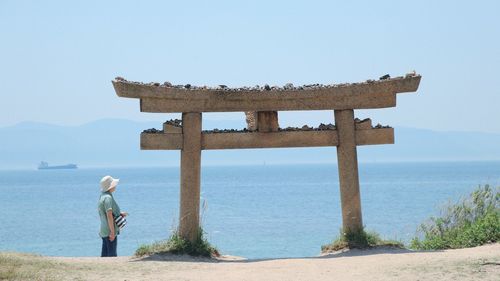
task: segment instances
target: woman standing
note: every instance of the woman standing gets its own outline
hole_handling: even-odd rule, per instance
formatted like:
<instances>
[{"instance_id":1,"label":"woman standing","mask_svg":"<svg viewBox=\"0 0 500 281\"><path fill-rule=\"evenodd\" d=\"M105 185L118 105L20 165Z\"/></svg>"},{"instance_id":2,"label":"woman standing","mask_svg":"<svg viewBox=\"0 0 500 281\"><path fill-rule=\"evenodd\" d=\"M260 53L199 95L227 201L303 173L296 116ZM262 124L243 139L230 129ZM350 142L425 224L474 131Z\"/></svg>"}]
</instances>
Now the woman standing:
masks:
<instances>
[{"instance_id":1,"label":"woman standing","mask_svg":"<svg viewBox=\"0 0 500 281\"><path fill-rule=\"evenodd\" d=\"M105 176L100 180L101 194L98 203L98 211L100 218L101 225L100 226L100 235L102 239L102 246L101 257L117 257L117 236L119 233L119 229L116 224L114 218L120 216L127 217L127 213L121 211L112 194L116 189L119 179L115 179L110 176Z\"/></svg>"}]
</instances>

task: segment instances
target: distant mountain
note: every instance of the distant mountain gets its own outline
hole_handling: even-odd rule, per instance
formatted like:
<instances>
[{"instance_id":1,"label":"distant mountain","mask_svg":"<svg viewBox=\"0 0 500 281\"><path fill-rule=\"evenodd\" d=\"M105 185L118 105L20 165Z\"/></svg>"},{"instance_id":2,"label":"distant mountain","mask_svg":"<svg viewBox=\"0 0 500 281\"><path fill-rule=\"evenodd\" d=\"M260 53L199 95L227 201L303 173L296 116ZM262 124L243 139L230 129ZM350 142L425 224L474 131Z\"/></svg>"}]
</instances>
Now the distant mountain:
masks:
<instances>
[{"instance_id":1,"label":"distant mountain","mask_svg":"<svg viewBox=\"0 0 500 281\"><path fill-rule=\"evenodd\" d=\"M25 122L12 126L0 128L0 169L23 168L36 168L37 164L43 160L53 164L77 163L81 168L96 166L171 166L179 164L180 155L178 151L141 151L139 147L139 135L145 128L160 128L162 122L140 122L118 119L104 119L78 126L61 126L32 122ZM395 128L396 145L359 146L358 153L360 161L371 162L404 161L460 161L483 160L500 160L500 134L468 132L441 132L422 129L406 128ZM268 149L204 151L202 159L204 165L307 163L330 163L336 161L335 148L295 148L293 149ZM204 129L219 128L244 128L243 117L241 121L224 121L204 120Z\"/></svg>"},{"instance_id":2,"label":"distant mountain","mask_svg":"<svg viewBox=\"0 0 500 281\"><path fill-rule=\"evenodd\" d=\"M360 158L365 161L491 161L500 160L500 134L472 132L436 131L431 130L400 127L395 127L395 144L389 145L364 146L359 149Z\"/></svg>"}]
</instances>

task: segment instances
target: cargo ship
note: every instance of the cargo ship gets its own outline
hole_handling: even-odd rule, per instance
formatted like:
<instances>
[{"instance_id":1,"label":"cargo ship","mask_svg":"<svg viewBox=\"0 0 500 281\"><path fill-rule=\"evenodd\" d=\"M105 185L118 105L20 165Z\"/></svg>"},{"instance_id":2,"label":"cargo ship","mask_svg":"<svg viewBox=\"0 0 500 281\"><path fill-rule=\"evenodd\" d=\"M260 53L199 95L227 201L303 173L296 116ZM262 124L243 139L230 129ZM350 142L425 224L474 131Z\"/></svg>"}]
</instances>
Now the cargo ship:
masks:
<instances>
[{"instance_id":1,"label":"cargo ship","mask_svg":"<svg viewBox=\"0 0 500 281\"><path fill-rule=\"evenodd\" d=\"M38 170L42 170L57 169L76 169L78 168L76 164L70 164L54 166L50 166L47 162L42 161L39 165L38 168Z\"/></svg>"}]
</instances>

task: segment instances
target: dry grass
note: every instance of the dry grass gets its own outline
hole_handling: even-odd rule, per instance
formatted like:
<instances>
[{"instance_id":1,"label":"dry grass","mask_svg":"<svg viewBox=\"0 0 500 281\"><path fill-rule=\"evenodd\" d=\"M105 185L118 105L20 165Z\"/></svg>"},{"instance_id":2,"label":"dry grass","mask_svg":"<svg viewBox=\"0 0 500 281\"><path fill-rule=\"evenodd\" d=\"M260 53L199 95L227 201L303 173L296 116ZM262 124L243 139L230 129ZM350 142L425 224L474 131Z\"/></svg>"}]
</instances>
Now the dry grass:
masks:
<instances>
[{"instance_id":1,"label":"dry grass","mask_svg":"<svg viewBox=\"0 0 500 281\"><path fill-rule=\"evenodd\" d=\"M87 275L89 273L98 272L107 270L108 265L99 263L92 264L86 263L74 263L68 262L64 259L72 259L70 258L55 258L45 257L38 255L22 253L18 253L0 252L0 280L6 280L13 281L20 280L24 281L29 280L57 281L64 280L72 280L77 281L82 280L88 280Z\"/></svg>"},{"instance_id":2,"label":"dry grass","mask_svg":"<svg viewBox=\"0 0 500 281\"><path fill-rule=\"evenodd\" d=\"M63 271L68 268L64 264L46 260L40 256L28 254L8 253L0 253L0 280L58 280L58 276L54 272L54 268L58 271Z\"/></svg>"},{"instance_id":3,"label":"dry grass","mask_svg":"<svg viewBox=\"0 0 500 281\"><path fill-rule=\"evenodd\" d=\"M148 256L156 254L171 254L182 255L186 254L192 256L212 257L216 257L220 256L218 250L208 242L208 241L204 236L204 231L200 226L198 233L198 237L194 243L182 238L178 233L178 231L174 231L168 240L156 242L152 244L146 244L142 245L136 250L135 255L136 257Z\"/></svg>"},{"instance_id":4,"label":"dry grass","mask_svg":"<svg viewBox=\"0 0 500 281\"><path fill-rule=\"evenodd\" d=\"M357 232L349 233L345 233L341 230L339 237L335 239L332 243L325 245L321 246L321 253L327 253L334 252L346 249L366 249L376 247L385 247L400 248L404 248L404 246L401 242L393 240L385 240L381 239L379 234L374 232L367 232L363 230Z\"/></svg>"}]
</instances>

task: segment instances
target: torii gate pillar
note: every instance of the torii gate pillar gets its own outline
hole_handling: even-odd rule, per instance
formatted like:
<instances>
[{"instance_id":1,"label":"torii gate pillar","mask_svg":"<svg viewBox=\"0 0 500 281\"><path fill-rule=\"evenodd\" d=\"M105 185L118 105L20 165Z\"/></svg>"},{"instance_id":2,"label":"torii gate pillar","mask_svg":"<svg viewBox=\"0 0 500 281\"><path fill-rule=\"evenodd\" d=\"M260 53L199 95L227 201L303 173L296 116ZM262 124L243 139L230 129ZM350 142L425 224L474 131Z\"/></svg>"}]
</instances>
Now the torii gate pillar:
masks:
<instances>
[{"instance_id":1,"label":"torii gate pillar","mask_svg":"<svg viewBox=\"0 0 500 281\"><path fill-rule=\"evenodd\" d=\"M195 243L199 233L199 217L200 195L200 177L201 155L202 119L202 113L182 113L182 121L183 145L181 151L181 166L180 177L181 181L180 188L180 202L179 225L179 235L184 238Z\"/></svg>"},{"instance_id":2,"label":"torii gate pillar","mask_svg":"<svg viewBox=\"0 0 500 281\"><path fill-rule=\"evenodd\" d=\"M359 181L357 155L354 111L350 109L348 110L334 110L334 116L338 134L337 157L340 188L341 206L342 212L343 232L356 232L363 229L361 207Z\"/></svg>"}]
</instances>

